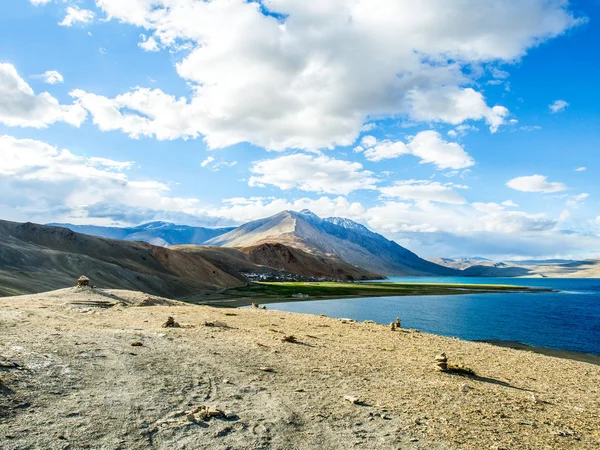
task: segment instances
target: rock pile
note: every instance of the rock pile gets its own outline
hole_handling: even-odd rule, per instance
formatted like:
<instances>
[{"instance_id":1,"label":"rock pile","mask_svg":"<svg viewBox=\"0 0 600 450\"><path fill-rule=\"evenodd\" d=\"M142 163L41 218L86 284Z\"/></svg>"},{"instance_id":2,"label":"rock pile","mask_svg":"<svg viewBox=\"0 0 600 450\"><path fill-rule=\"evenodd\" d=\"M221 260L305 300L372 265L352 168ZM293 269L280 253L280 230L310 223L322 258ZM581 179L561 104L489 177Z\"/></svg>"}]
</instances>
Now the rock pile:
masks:
<instances>
[{"instance_id":1,"label":"rock pile","mask_svg":"<svg viewBox=\"0 0 600 450\"><path fill-rule=\"evenodd\" d=\"M435 357L436 364L438 368L438 370L443 372L448 370L448 361L447 357L445 353L441 353Z\"/></svg>"},{"instance_id":2,"label":"rock pile","mask_svg":"<svg viewBox=\"0 0 600 450\"><path fill-rule=\"evenodd\" d=\"M89 278L84 275L81 275L77 281L77 285L80 287L85 287L89 286L90 280Z\"/></svg>"},{"instance_id":3,"label":"rock pile","mask_svg":"<svg viewBox=\"0 0 600 450\"><path fill-rule=\"evenodd\" d=\"M175 322L174 318L170 316L169 316L167 320L163 325L163 328L178 328L180 327L179 323Z\"/></svg>"}]
</instances>

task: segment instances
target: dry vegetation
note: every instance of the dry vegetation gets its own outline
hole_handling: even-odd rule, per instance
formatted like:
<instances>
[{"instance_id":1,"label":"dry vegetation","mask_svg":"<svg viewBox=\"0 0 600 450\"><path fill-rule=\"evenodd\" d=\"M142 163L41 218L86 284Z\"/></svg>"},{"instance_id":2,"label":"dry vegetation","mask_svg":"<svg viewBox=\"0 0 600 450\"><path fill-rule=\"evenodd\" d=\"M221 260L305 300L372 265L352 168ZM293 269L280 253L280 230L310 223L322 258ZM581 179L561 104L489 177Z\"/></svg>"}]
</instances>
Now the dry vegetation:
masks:
<instances>
[{"instance_id":1,"label":"dry vegetation","mask_svg":"<svg viewBox=\"0 0 600 450\"><path fill-rule=\"evenodd\" d=\"M232 310L189 305L134 292L74 288L44 294L0 299L0 440L2 448L93 449L183 448L194 449L476 449L600 449L600 366L401 329L391 332L389 326L258 309ZM448 374L437 370L434 357L444 351L450 365L471 369ZM181 326L177 328L162 328L169 316Z\"/></svg>"}]
</instances>

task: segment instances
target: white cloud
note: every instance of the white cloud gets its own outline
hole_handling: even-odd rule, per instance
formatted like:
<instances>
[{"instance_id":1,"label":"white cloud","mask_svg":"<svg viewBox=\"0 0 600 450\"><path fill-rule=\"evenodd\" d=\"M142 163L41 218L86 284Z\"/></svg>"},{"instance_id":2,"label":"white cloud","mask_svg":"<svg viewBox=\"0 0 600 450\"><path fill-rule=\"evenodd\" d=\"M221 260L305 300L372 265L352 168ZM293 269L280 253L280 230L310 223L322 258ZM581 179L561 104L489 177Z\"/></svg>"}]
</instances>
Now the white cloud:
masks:
<instances>
[{"instance_id":1,"label":"white cloud","mask_svg":"<svg viewBox=\"0 0 600 450\"><path fill-rule=\"evenodd\" d=\"M140 37L142 38L142 42L141 42L137 45L144 50L147 51L151 52L155 52L160 50L158 43L155 38L151 36L149 37L141 33Z\"/></svg>"},{"instance_id":2,"label":"white cloud","mask_svg":"<svg viewBox=\"0 0 600 450\"><path fill-rule=\"evenodd\" d=\"M566 210L563 210L560 215L558 219L558 222L563 222L567 220L571 217L571 215L570 211Z\"/></svg>"},{"instance_id":3,"label":"white cloud","mask_svg":"<svg viewBox=\"0 0 600 450\"><path fill-rule=\"evenodd\" d=\"M510 75L509 73L500 69L496 68L492 68L491 71L492 76L497 79L505 79L509 77Z\"/></svg>"},{"instance_id":4,"label":"white cloud","mask_svg":"<svg viewBox=\"0 0 600 450\"><path fill-rule=\"evenodd\" d=\"M463 89L456 87L446 87L425 91L413 90L408 93L407 100L410 105L410 117L416 120L430 122L443 122L457 125L471 119L478 120L483 119L489 124L491 132L496 132L500 126L504 124L509 113L508 109L502 106L489 107L482 94L470 88Z\"/></svg>"},{"instance_id":5,"label":"white cloud","mask_svg":"<svg viewBox=\"0 0 600 450\"><path fill-rule=\"evenodd\" d=\"M561 112L566 109L569 105L570 104L563 100L557 100L555 101L549 105L549 109L552 113L556 113Z\"/></svg>"},{"instance_id":6,"label":"white cloud","mask_svg":"<svg viewBox=\"0 0 600 450\"><path fill-rule=\"evenodd\" d=\"M508 207L517 208L519 205L515 203L515 202L511 200L508 200L501 203L502 205Z\"/></svg>"},{"instance_id":7,"label":"white cloud","mask_svg":"<svg viewBox=\"0 0 600 450\"><path fill-rule=\"evenodd\" d=\"M226 167L234 167L239 162L235 161L228 162L221 159L217 163L215 157L209 156L201 163L201 167L206 168L210 168L211 171L217 172Z\"/></svg>"},{"instance_id":8,"label":"white cloud","mask_svg":"<svg viewBox=\"0 0 600 450\"><path fill-rule=\"evenodd\" d=\"M250 170L253 174L249 181L249 186L259 186L272 185L284 190L295 188L311 192L335 194L346 194L359 189L374 189L376 181L371 171L365 171L360 163L344 161L323 156L318 156L303 154L295 154L272 159L259 161L254 163Z\"/></svg>"},{"instance_id":9,"label":"white cloud","mask_svg":"<svg viewBox=\"0 0 600 450\"><path fill-rule=\"evenodd\" d=\"M121 205L125 208L132 208L199 213L199 203L196 199L169 197L170 186L151 180L131 180L125 172L135 164L130 161L115 161L107 158L78 156L67 150L58 148L41 141L0 135L0 153L2 157L0 168L0 212L3 217L11 216L16 220L56 221L62 219L74 219L85 217L91 208L108 205L116 209Z\"/></svg>"},{"instance_id":10,"label":"white cloud","mask_svg":"<svg viewBox=\"0 0 600 450\"><path fill-rule=\"evenodd\" d=\"M367 149L364 153L366 158L371 161L380 161L386 159L396 158L400 156L409 154L417 157L421 159L420 164L430 163L433 164L439 169L461 169L469 167L475 164L474 160L466 153L461 145L443 140L440 134L432 130L420 132L409 140L407 144L400 141L395 141L385 140ZM363 146L365 143L363 139Z\"/></svg>"},{"instance_id":11,"label":"white cloud","mask_svg":"<svg viewBox=\"0 0 600 450\"><path fill-rule=\"evenodd\" d=\"M515 178L506 183L507 186L513 189L524 192L536 192L549 193L560 192L568 189L565 184L557 182L549 182L546 176L538 175L534 175L530 176L524 176Z\"/></svg>"},{"instance_id":12,"label":"white cloud","mask_svg":"<svg viewBox=\"0 0 600 450\"><path fill-rule=\"evenodd\" d=\"M575 170L575 171L580 172L586 171L588 169L585 167L580 167L576 169Z\"/></svg>"},{"instance_id":13,"label":"white cloud","mask_svg":"<svg viewBox=\"0 0 600 450\"><path fill-rule=\"evenodd\" d=\"M367 215L368 224L378 230L389 233L406 232L433 233L464 233L477 232L500 233L516 233L548 230L553 228L555 223L542 214L529 214L519 211L508 211L501 205L493 203L478 203L459 205L449 205L431 202L422 202L414 204L395 202L388 202L382 205L369 208Z\"/></svg>"},{"instance_id":14,"label":"white cloud","mask_svg":"<svg viewBox=\"0 0 600 450\"><path fill-rule=\"evenodd\" d=\"M373 136L369 135L365 136L364 136L361 141L362 146L367 147L372 147L377 143L377 139Z\"/></svg>"},{"instance_id":15,"label":"white cloud","mask_svg":"<svg viewBox=\"0 0 600 450\"><path fill-rule=\"evenodd\" d=\"M10 126L44 128L56 122L64 122L79 127L87 116L87 111L77 104L69 105L61 105L58 100L46 92L36 95L33 90L18 74L14 66L7 63L0 63L0 123Z\"/></svg>"},{"instance_id":16,"label":"white cloud","mask_svg":"<svg viewBox=\"0 0 600 450\"><path fill-rule=\"evenodd\" d=\"M29 0L32 4L37 6L41 5L45 5L51 2L53 0Z\"/></svg>"},{"instance_id":17,"label":"white cloud","mask_svg":"<svg viewBox=\"0 0 600 450\"><path fill-rule=\"evenodd\" d=\"M567 206L571 208L577 208L581 206L589 196L589 194L587 193L581 193L583 194L574 195L569 198L566 203Z\"/></svg>"},{"instance_id":18,"label":"white cloud","mask_svg":"<svg viewBox=\"0 0 600 450\"><path fill-rule=\"evenodd\" d=\"M457 204L465 204L466 200L461 195L456 192L455 188L467 188L464 186L458 186L451 183L443 184L429 180L408 180L406 181L397 181L392 186L384 187L379 189L384 197L396 198L404 200L423 201L430 201L442 203Z\"/></svg>"},{"instance_id":19,"label":"white cloud","mask_svg":"<svg viewBox=\"0 0 600 450\"><path fill-rule=\"evenodd\" d=\"M94 20L95 14L93 11L79 8L77 5L66 7L66 15L59 25L69 27L79 23L82 24L90 23Z\"/></svg>"},{"instance_id":20,"label":"white cloud","mask_svg":"<svg viewBox=\"0 0 600 450\"><path fill-rule=\"evenodd\" d=\"M154 108L154 102L162 103L168 95L162 92L149 96L147 91L137 89L131 94L149 97L148 102L133 110L140 120L132 121L129 115L116 115L110 126L104 123L104 129L122 130L132 136L165 136L164 123L173 116L190 118L172 127L168 138L192 138L202 135L211 149L246 141L273 150L292 148L314 149L353 144L370 117L405 117L419 121L459 124L468 120L484 120L493 132L507 120L508 112L505 107L488 105L482 94L470 87L477 75L467 75L464 67L489 62L511 62L525 55L528 49L580 23L568 10L566 2L542 0L510 0L502 2L467 0L449 6L445 0L411 1L406 2L341 0L317 3L297 0L266 0L260 3L243 0L216 0L208 2L188 0L97 0L96 4L109 18L143 27L150 35L144 43L154 49L151 39L169 50L188 48L186 56L177 65L177 73L191 85L193 94L186 102L167 101L165 110ZM107 108L122 109L122 96L101 99ZM280 19L263 13L263 9L276 13ZM102 127L103 119L95 117L95 122ZM147 111L156 113L147 121Z\"/></svg>"},{"instance_id":21,"label":"white cloud","mask_svg":"<svg viewBox=\"0 0 600 450\"><path fill-rule=\"evenodd\" d=\"M386 159L391 159L411 153L411 151L405 143L400 141L395 141L385 140L365 150L365 157L370 161L377 162Z\"/></svg>"},{"instance_id":22,"label":"white cloud","mask_svg":"<svg viewBox=\"0 0 600 450\"><path fill-rule=\"evenodd\" d=\"M58 72L53 70L49 71L47 71L40 75L37 75L36 78L38 78L42 79L45 83L53 85L56 84L63 83L64 79L62 75Z\"/></svg>"},{"instance_id":23,"label":"white cloud","mask_svg":"<svg viewBox=\"0 0 600 450\"><path fill-rule=\"evenodd\" d=\"M158 89L138 89L133 92L119 96L113 99L98 95L87 93L81 90L74 90L69 94L83 107L90 112L93 117L93 122L103 131L109 131L120 130L128 134L131 138L150 137L154 136L160 140L172 140L180 138L194 138L199 136L194 114L187 110L191 108L184 98L178 98L166 94Z\"/></svg>"},{"instance_id":24,"label":"white cloud","mask_svg":"<svg viewBox=\"0 0 600 450\"><path fill-rule=\"evenodd\" d=\"M202 160L201 167L205 167L207 166L215 160L215 158L211 156L207 157L203 162Z\"/></svg>"}]
</instances>

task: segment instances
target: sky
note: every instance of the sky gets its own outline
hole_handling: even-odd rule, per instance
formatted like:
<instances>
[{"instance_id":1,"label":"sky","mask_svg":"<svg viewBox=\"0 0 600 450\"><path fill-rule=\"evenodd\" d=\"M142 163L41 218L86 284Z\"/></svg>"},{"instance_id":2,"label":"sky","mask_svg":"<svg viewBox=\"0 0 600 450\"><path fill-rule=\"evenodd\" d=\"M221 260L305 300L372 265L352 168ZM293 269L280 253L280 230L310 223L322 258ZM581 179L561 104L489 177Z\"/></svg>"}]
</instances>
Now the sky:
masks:
<instances>
[{"instance_id":1,"label":"sky","mask_svg":"<svg viewBox=\"0 0 600 450\"><path fill-rule=\"evenodd\" d=\"M4 220L126 226L157 220L200 226L232 226L287 210L309 209L322 217L343 216L361 223L425 257L483 256L493 258L600 257L600 91L597 86L600 75L600 0L404 0L255 0L7 0L0 2L0 218Z\"/></svg>"}]
</instances>

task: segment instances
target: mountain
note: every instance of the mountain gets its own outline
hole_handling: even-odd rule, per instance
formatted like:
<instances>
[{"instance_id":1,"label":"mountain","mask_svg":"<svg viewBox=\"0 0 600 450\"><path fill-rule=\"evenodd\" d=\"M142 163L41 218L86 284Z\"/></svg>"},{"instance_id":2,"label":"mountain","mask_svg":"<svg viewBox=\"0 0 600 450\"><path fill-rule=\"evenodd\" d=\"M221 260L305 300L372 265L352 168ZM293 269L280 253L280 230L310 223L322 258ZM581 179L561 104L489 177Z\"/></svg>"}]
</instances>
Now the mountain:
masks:
<instances>
[{"instance_id":1,"label":"mountain","mask_svg":"<svg viewBox=\"0 0 600 450\"><path fill-rule=\"evenodd\" d=\"M131 241L141 241L160 246L166 246L190 244L195 244L199 245L209 240L234 229L235 228L209 228L178 225L166 222L150 222L139 226L126 228L85 225L62 224L58 223L48 224L50 226L64 227L76 232L94 236Z\"/></svg>"},{"instance_id":2,"label":"mountain","mask_svg":"<svg viewBox=\"0 0 600 450\"><path fill-rule=\"evenodd\" d=\"M324 257L335 257L353 266L360 267L369 271L385 275L409 276L442 275L461 275L458 271L424 260L408 250L359 224L350 220L336 217L323 219L306 209L300 212L284 211L271 217L247 223L229 232L207 241L207 245L247 248L264 244L280 244L299 249L309 254Z\"/></svg>"},{"instance_id":3,"label":"mountain","mask_svg":"<svg viewBox=\"0 0 600 450\"><path fill-rule=\"evenodd\" d=\"M25 223L0 221L0 295L10 295L41 292L59 288L74 286L79 275L85 274L98 286L147 292L151 294L176 298L225 288L245 285L244 280L222 270L199 255L175 251L141 242L122 241L85 235L64 228Z\"/></svg>"}]
</instances>

